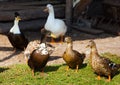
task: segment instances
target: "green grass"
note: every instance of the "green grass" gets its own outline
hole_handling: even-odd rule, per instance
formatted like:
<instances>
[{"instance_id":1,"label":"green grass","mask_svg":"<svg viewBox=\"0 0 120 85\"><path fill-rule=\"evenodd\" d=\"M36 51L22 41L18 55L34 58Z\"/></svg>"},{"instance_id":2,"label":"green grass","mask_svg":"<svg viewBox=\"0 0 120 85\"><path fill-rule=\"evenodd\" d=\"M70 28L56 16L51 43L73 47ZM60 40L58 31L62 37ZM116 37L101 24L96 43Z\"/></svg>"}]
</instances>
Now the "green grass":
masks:
<instances>
[{"instance_id":1,"label":"green grass","mask_svg":"<svg viewBox=\"0 0 120 85\"><path fill-rule=\"evenodd\" d=\"M117 75L113 77L112 81L111 82L107 82L105 77L102 77L101 80L96 80L96 74L94 74L90 66L88 65L90 64L84 65L83 66L77 73L76 73L74 69L69 69L69 71L64 70L66 69L66 65L58 65L46 66L45 71L45 73L44 74L37 72L36 71L34 78L32 75L30 68L25 64L20 64L18 65L14 65L7 67L0 67L0 85L120 85L120 74ZM115 62L120 63L120 58L119 58L115 55L113 55L109 53L106 53L101 55L105 55L103 56L108 57Z\"/></svg>"}]
</instances>

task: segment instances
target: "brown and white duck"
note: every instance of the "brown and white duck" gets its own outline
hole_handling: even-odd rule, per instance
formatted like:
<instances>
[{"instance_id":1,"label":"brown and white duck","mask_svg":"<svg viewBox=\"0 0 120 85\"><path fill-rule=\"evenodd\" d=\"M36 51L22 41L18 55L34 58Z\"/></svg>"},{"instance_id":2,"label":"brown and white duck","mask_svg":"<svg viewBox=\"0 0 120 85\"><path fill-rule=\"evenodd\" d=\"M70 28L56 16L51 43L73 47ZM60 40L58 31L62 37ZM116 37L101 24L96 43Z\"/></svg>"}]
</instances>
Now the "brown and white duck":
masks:
<instances>
[{"instance_id":1,"label":"brown and white duck","mask_svg":"<svg viewBox=\"0 0 120 85\"><path fill-rule=\"evenodd\" d=\"M51 53L53 52L54 48L55 47L51 47L53 46L45 43L41 43L37 41L38 42L35 41L33 42L32 42L29 44L27 45L30 47L26 48L26 49L24 53L24 54L27 59L27 63L30 68L31 68L33 76L34 76L34 72L37 71L42 71L43 72L45 67L47 63Z\"/></svg>"},{"instance_id":2,"label":"brown and white duck","mask_svg":"<svg viewBox=\"0 0 120 85\"><path fill-rule=\"evenodd\" d=\"M52 37L52 42L54 42L53 38L56 38L61 37L61 42L63 42L63 37L65 34L67 30L67 27L65 23L62 19L59 19L55 18L54 9L53 5L49 4L47 4L46 8L47 9L43 10L49 12L49 14L47 18L47 20L44 27L45 29L51 32L50 36Z\"/></svg>"},{"instance_id":3,"label":"brown and white duck","mask_svg":"<svg viewBox=\"0 0 120 85\"><path fill-rule=\"evenodd\" d=\"M100 80L100 76L107 76L108 77L108 81L111 81L111 77L115 75L120 67L120 64L117 64L113 62L109 59L101 56L99 55L97 50L96 43L92 40L91 40L89 45L86 47L90 47L91 51L90 49L90 64L95 73L98 75L97 79Z\"/></svg>"},{"instance_id":4,"label":"brown and white duck","mask_svg":"<svg viewBox=\"0 0 120 85\"><path fill-rule=\"evenodd\" d=\"M83 63L85 56L85 55L86 54L82 53L77 52L79 51L73 50L73 43L71 37L66 37L65 40L66 44L67 42L67 47L62 57L63 57L64 60L68 66L67 71L68 69L69 68L76 69L76 73L77 72L79 68Z\"/></svg>"}]
</instances>

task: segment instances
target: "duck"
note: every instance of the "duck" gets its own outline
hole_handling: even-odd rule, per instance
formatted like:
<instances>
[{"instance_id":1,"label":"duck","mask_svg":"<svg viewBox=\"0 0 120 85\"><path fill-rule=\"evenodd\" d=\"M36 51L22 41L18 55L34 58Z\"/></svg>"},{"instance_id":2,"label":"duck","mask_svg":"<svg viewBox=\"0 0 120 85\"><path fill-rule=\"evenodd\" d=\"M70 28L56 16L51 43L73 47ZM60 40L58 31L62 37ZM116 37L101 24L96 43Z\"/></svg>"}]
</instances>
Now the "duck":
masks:
<instances>
[{"instance_id":1,"label":"duck","mask_svg":"<svg viewBox=\"0 0 120 85\"><path fill-rule=\"evenodd\" d=\"M27 64L30 68L32 71L32 75L34 76L35 75L35 71L45 72L44 71L44 69L48 61L50 56L52 53L54 49L54 47L53 46L46 43L40 43L40 41L33 41L29 44L27 45L30 47L27 47L24 53L24 54L26 58Z\"/></svg>"},{"instance_id":2,"label":"duck","mask_svg":"<svg viewBox=\"0 0 120 85\"><path fill-rule=\"evenodd\" d=\"M65 33L67 32L67 27L65 23L62 19L55 18L54 9L53 5L51 4L47 4L46 9L45 7L44 11L49 13L48 18L47 16L47 20L44 26L45 29L51 32L50 37L51 35L52 39L51 42L54 43L55 41L53 40L60 37L61 37L61 41L59 42L63 42ZM53 39L53 38L54 38L54 39Z\"/></svg>"},{"instance_id":3,"label":"duck","mask_svg":"<svg viewBox=\"0 0 120 85\"><path fill-rule=\"evenodd\" d=\"M20 19L21 21L20 14L17 12L13 13L15 14L15 18L13 27L11 28L7 35L8 38L10 42L14 49L25 50L25 48L26 48L28 44L28 40L23 33L23 32L20 31L19 24L18 26Z\"/></svg>"},{"instance_id":4,"label":"duck","mask_svg":"<svg viewBox=\"0 0 120 85\"><path fill-rule=\"evenodd\" d=\"M63 59L66 63L68 65L66 70L70 69L68 68L76 69L76 72L78 72L78 70L82 65L85 58L85 54L83 53L79 53L78 51L74 50L73 49L73 42L71 37L67 37L66 36L65 41L67 44L67 46L65 52L64 51L62 58L63 56Z\"/></svg>"},{"instance_id":5,"label":"duck","mask_svg":"<svg viewBox=\"0 0 120 85\"><path fill-rule=\"evenodd\" d=\"M97 50L96 43L95 44L94 40L90 40L89 42L90 44L86 46L90 48L90 57L89 55L90 59L90 65L95 73L97 74L97 79L100 80L101 76L105 76L108 77L107 81L111 81L111 78L117 73L120 68L120 64L117 64L109 59L110 58L106 58L102 56L100 56Z\"/></svg>"}]
</instances>

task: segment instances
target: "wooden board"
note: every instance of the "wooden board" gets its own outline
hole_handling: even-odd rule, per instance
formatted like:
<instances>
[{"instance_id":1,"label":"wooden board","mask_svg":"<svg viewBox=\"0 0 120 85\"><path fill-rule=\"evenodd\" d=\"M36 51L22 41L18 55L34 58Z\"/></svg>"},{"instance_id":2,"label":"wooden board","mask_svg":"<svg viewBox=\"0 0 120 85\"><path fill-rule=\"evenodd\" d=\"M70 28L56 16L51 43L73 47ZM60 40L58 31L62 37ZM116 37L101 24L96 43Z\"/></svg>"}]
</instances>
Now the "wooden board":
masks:
<instances>
[{"instance_id":1,"label":"wooden board","mask_svg":"<svg viewBox=\"0 0 120 85\"><path fill-rule=\"evenodd\" d=\"M33 30L31 31L40 30L43 26L44 28L44 25L46 21L48 14L49 13L46 13L43 11L48 3L52 3L50 4L54 5L55 15L55 17L62 18L64 19L65 17L65 1L63 0L51 0L53 1L49 0L51 1L47 0L49 1L42 0L44 1L40 1L28 2L20 3L14 2L16 3L10 2L1 2L0 5L0 33L4 33L8 32L13 25L14 16L14 12L17 12L15 11L19 12L22 19L19 24L21 30Z\"/></svg>"},{"instance_id":2,"label":"wooden board","mask_svg":"<svg viewBox=\"0 0 120 85\"><path fill-rule=\"evenodd\" d=\"M45 9L45 8L48 2L28 2L24 3L0 3L0 21L9 21L14 20L14 12L17 12L15 11L19 12L22 18L22 20L28 20L33 19L46 18L48 15L49 14L42 11ZM61 3L59 1L59 4L56 0L56 2L54 1L52 2L50 2L54 4L55 13L56 17L61 17L61 18L65 17L65 4L58 5Z\"/></svg>"},{"instance_id":3,"label":"wooden board","mask_svg":"<svg viewBox=\"0 0 120 85\"><path fill-rule=\"evenodd\" d=\"M117 24L106 24L100 23L102 24L99 24L95 27L102 30L103 30L108 33L110 33L116 35L120 35L120 26Z\"/></svg>"},{"instance_id":4,"label":"wooden board","mask_svg":"<svg viewBox=\"0 0 120 85\"><path fill-rule=\"evenodd\" d=\"M75 24L74 23L71 27L80 31L83 32L90 34L99 35L97 34L102 34L104 31L91 28L85 27L79 27L79 26Z\"/></svg>"}]
</instances>

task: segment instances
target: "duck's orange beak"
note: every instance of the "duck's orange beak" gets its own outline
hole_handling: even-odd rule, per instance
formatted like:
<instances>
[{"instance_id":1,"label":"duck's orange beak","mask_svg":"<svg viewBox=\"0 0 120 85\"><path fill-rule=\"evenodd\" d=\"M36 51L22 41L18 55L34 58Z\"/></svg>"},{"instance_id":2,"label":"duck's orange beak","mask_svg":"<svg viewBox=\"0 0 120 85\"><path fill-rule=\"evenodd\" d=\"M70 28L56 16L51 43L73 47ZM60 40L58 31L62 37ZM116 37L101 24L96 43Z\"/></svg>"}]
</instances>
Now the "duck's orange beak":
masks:
<instances>
[{"instance_id":1,"label":"duck's orange beak","mask_svg":"<svg viewBox=\"0 0 120 85\"><path fill-rule=\"evenodd\" d=\"M48 8L47 7L42 11L47 12L48 12Z\"/></svg>"},{"instance_id":2,"label":"duck's orange beak","mask_svg":"<svg viewBox=\"0 0 120 85\"><path fill-rule=\"evenodd\" d=\"M17 15L16 20L20 21L18 20L21 20L21 18L22 17L18 16Z\"/></svg>"}]
</instances>

